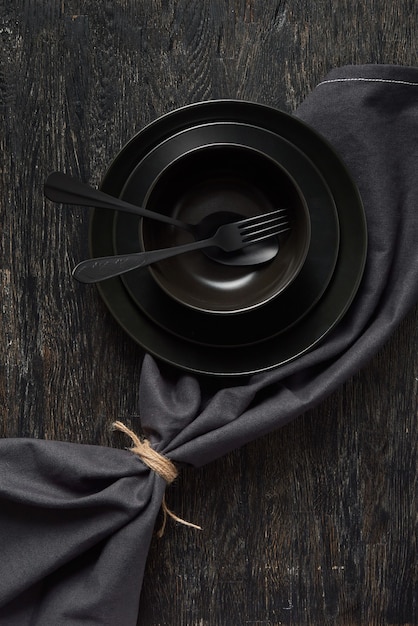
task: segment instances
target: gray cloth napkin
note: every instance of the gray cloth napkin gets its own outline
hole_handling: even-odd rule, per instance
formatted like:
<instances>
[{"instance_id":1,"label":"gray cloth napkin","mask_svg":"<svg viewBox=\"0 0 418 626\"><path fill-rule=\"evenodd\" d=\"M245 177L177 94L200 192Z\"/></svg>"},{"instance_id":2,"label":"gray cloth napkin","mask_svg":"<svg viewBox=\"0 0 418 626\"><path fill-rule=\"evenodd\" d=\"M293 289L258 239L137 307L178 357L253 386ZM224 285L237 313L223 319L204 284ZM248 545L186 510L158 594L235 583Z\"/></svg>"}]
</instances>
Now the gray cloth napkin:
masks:
<instances>
[{"instance_id":1,"label":"gray cloth napkin","mask_svg":"<svg viewBox=\"0 0 418 626\"><path fill-rule=\"evenodd\" d=\"M358 293L347 314L322 344L300 358L280 368L235 382L201 378L175 370L145 355L140 384L140 420L154 448L176 462L200 466L284 424L320 402L359 369L374 355L418 299L418 176L418 68L368 65L343 67L330 72L295 113L325 137L342 157L358 186L366 210L369 238L366 270ZM101 447L24 439L0 440L0 624L10 626L66 624L132 626L136 624L141 583L149 546L166 483L129 451Z\"/></svg>"}]
</instances>

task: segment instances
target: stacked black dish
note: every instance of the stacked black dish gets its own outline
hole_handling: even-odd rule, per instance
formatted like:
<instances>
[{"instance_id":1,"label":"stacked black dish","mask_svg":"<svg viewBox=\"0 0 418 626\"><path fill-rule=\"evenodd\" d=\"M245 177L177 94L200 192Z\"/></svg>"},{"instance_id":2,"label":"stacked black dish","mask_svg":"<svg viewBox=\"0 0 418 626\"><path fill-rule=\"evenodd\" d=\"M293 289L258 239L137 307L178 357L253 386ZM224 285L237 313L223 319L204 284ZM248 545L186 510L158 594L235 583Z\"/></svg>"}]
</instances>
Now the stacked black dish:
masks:
<instances>
[{"instance_id":1,"label":"stacked black dish","mask_svg":"<svg viewBox=\"0 0 418 626\"><path fill-rule=\"evenodd\" d=\"M198 103L169 113L146 127L128 143L113 161L102 183L102 190L132 203L194 223L216 211L229 199L229 206L245 217L287 206L296 220L289 232L278 238L279 253L268 262L257 266L220 264L199 251L185 254L98 284L102 297L113 315L130 336L154 356L188 371L220 376L239 376L267 370L288 362L317 345L341 319L355 296L364 268L367 243L365 216L357 189L338 155L315 131L297 119L270 107L242 101L223 100ZM184 243L190 235L178 229L130 214L95 208L92 217L90 235L92 257L134 252Z\"/></svg>"}]
</instances>

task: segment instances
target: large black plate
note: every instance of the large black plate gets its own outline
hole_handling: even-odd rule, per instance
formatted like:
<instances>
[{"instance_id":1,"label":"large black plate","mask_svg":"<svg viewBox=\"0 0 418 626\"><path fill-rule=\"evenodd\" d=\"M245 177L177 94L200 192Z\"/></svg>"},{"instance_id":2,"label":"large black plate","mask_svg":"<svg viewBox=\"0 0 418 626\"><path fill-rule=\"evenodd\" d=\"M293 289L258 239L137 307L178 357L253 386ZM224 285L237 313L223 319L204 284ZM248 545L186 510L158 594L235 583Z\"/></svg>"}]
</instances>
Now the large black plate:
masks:
<instances>
[{"instance_id":1,"label":"large black plate","mask_svg":"<svg viewBox=\"0 0 418 626\"><path fill-rule=\"evenodd\" d=\"M197 148L227 141L232 145L244 144L255 149L285 165L287 171L297 183L305 198L310 213L312 234L306 262L296 280L280 295L260 309L237 315L221 317L190 310L180 305L160 289L147 269L125 274L122 279L129 292L141 310L164 329L187 340L210 346L240 346L257 342L276 335L300 320L320 298L331 279L337 258L339 243L339 228L336 208L328 187L319 172L300 150L276 134L261 128L243 124L217 123L193 127L177 134L160 144L145 157L133 171L122 192L124 199L145 205L150 187L160 171L186 152ZM115 219L115 252L120 253L136 252L140 249L139 234L141 218L130 214L120 212ZM245 280L250 272L263 280L265 269L261 268L238 268L238 276ZM224 272L224 267L207 260L215 266L211 271L216 278L216 271ZM267 269L271 272L274 268L274 260ZM197 264L186 266L186 271ZM179 273L182 266L176 268Z\"/></svg>"},{"instance_id":2,"label":"large black plate","mask_svg":"<svg viewBox=\"0 0 418 626\"><path fill-rule=\"evenodd\" d=\"M172 112L152 123L132 139L114 160L104 178L102 185L103 190L118 196L128 177L139 162L154 147L173 134L196 125L216 121L240 122L262 127L276 133L298 147L316 166L329 186L337 208L340 226L340 247L339 256L330 285L318 303L300 322L281 334L262 342L242 347L224 348L198 345L175 336L158 326L138 308L119 278L112 279L100 284L98 288L104 301L115 318L128 334L147 351L164 361L186 370L209 375L228 376L246 375L275 368L299 356L317 345L341 319L355 296L362 276L366 257L367 233L364 211L357 189L341 160L329 144L311 128L299 120L273 108L249 102L230 100L221 100L194 104ZM90 239L92 257L114 253L113 240L114 215L112 211L96 210L92 213Z\"/></svg>"}]
</instances>

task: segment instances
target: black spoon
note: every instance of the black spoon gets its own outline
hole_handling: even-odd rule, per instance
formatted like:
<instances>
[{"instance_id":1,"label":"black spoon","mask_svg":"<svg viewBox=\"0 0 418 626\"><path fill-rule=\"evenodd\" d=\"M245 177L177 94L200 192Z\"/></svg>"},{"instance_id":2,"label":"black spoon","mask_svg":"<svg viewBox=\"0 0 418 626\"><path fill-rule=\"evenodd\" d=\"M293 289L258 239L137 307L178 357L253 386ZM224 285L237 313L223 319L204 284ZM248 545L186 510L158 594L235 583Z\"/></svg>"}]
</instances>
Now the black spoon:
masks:
<instances>
[{"instance_id":1,"label":"black spoon","mask_svg":"<svg viewBox=\"0 0 418 626\"><path fill-rule=\"evenodd\" d=\"M209 215L196 224L189 224L176 219L121 200L94 188L64 173L56 172L49 175L44 185L44 194L50 200L61 203L123 211L169 224L190 232L197 240L209 238L214 234L219 226L242 219L242 215L236 212L228 211L219 211ZM224 252L214 247L205 250L205 254L221 264L239 266L255 265L267 262L276 256L279 249L279 244L277 238L272 238L262 243L257 243L247 247L235 253Z\"/></svg>"}]
</instances>

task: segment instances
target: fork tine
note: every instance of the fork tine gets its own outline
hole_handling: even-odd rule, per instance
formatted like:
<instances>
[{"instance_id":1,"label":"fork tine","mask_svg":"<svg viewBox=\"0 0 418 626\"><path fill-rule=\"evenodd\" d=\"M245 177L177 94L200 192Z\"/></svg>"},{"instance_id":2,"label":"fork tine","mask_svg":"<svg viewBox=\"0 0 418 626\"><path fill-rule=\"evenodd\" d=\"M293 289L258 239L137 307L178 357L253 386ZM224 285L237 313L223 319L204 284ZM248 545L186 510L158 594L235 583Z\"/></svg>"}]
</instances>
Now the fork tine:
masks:
<instances>
[{"instance_id":1,"label":"fork tine","mask_svg":"<svg viewBox=\"0 0 418 626\"><path fill-rule=\"evenodd\" d=\"M254 232L242 233L241 236L243 243L254 243L270 237L279 235L290 230L290 226L288 221L284 222L271 225L265 228L260 229Z\"/></svg>"},{"instance_id":2,"label":"fork tine","mask_svg":"<svg viewBox=\"0 0 418 626\"><path fill-rule=\"evenodd\" d=\"M275 217L261 219L246 225L239 227L240 233L243 234L248 234L255 233L261 229L266 228L272 226L278 225L288 220L287 214L286 214Z\"/></svg>"},{"instance_id":3,"label":"fork tine","mask_svg":"<svg viewBox=\"0 0 418 626\"><path fill-rule=\"evenodd\" d=\"M254 216L237 221L236 224L243 227L249 225L253 224L257 225L257 224L261 223L267 219L272 219L279 216L281 214L286 213L287 209L285 208L281 208L273 211L267 212L267 213Z\"/></svg>"}]
</instances>

